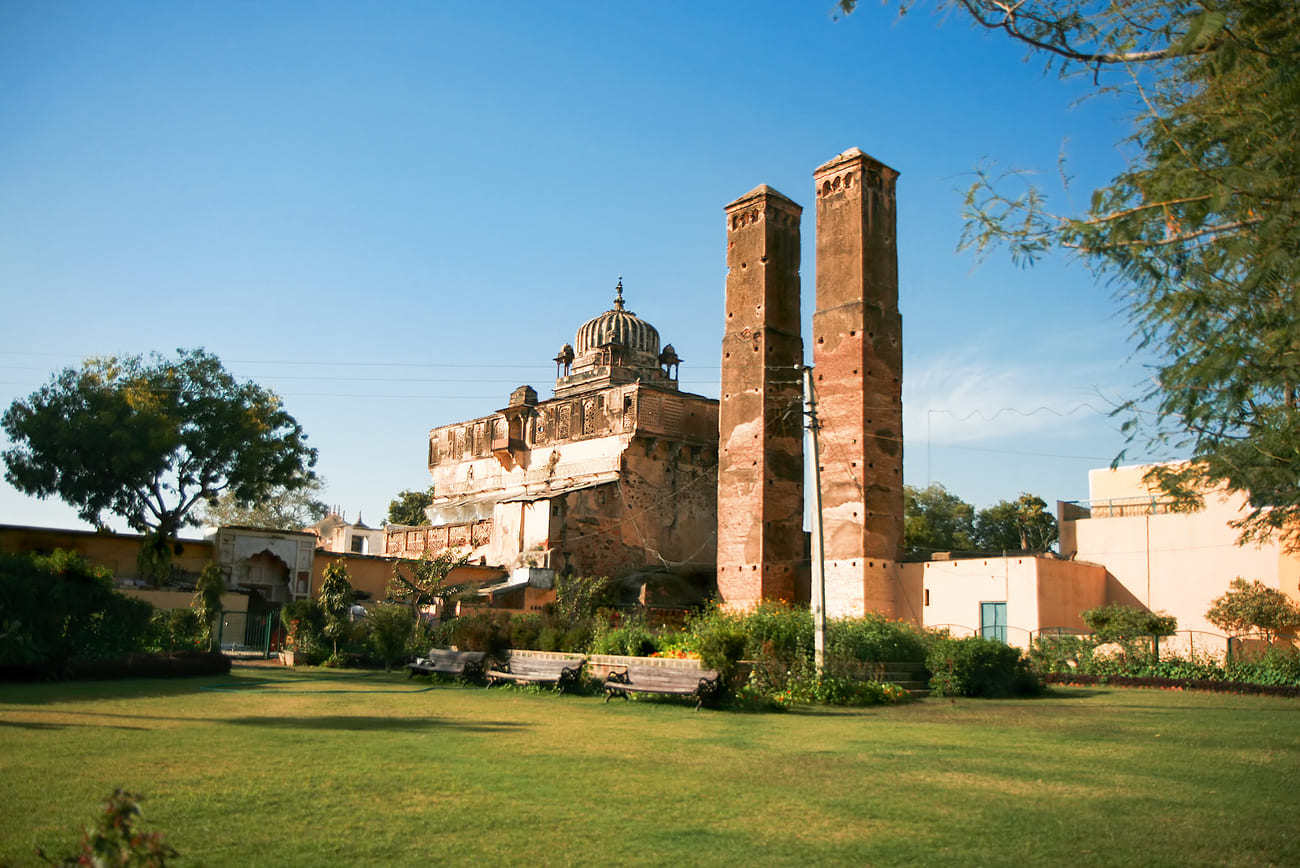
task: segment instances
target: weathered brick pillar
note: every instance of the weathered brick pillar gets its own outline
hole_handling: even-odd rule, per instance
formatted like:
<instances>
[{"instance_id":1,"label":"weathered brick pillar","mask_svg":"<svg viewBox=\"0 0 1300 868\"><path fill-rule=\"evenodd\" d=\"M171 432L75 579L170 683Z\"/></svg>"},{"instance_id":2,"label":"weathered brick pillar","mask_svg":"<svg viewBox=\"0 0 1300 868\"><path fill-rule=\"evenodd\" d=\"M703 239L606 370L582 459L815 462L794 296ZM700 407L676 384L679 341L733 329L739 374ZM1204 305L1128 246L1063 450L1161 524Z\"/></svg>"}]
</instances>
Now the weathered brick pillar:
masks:
<instances>
[{"instance_id":1,"label":"weathered brick pillar","mask_svg":"<svg viewBox=\"0 0 1300 868\"><path fill-rule=\"evenodd\" d=\"M898 301L895 183L899 173L854 148L816 169L816 306L812 321L814 378L821 432L820 446L827 613L831 615L855 615L872 610L899 616L897 561L901 554L903 527L902 332Z\"/></svg>"},{"instance_id":2,"label":"weathered brick pillar","mask_svg":"<svg viewBox=\"0 0 1300 868\"><path fill-rule=\"evenodd\" d=\"M804 565L802 417L800 371L802 352L800 308L800 206L764 184L726 207L728 267L721 377L717 579L722 603L731 609L746 609L761 599L807 599L807 573Z\"/></svg>"}]
</instances>

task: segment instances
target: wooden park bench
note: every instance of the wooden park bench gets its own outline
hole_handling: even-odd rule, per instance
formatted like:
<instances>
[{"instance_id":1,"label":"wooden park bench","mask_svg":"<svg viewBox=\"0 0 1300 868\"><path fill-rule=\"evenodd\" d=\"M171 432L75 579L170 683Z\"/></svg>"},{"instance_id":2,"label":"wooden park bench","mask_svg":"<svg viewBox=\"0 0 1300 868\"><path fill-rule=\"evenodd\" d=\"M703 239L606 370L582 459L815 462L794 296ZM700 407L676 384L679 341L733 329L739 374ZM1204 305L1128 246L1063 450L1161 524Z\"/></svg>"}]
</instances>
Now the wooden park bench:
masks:
<instances>
[{"instance_id":1,"label":"wooden park bench","mask_svg":"<svg viewBox=\"0 0 1300 868\"><path fill-rule=\"evenodd\" d=\"M611 669L604 684L606 703L615 694L627 699L629 693L645 693L690 696L696 697L695 711L707 700L717 695L721 688L720 673L716 670L703 670L645 666L639 667L628 666Z\"/></svg>"},{"instance_id":2,"label":"wooden park bench","mask_svg":"<svg viewBox=\"0 0 1300 868\"><path fill-rule=\"evenodd\" d=\"M459 677L473 677L482 673L487 652L465 652L442 649L431 649L425 657L418 657L407 665L409 677L417 673L449 675Z\"/></svg>"},{"instance_id":3,"label":"wooden park bench","mask_svg":"<svg viewBox=\"0 0 1300 868\"><path fill-rule=\"evenodd\" d=\"M526 683L546 683L555 682L559 692L563 692L566 687L577 682L582 668L586 661L586 657L566 658L549 658L524 655L510 654L497 666L488 669L486 675L489 684L508 682L519 684Z\"/></svg>"}]
</instances>

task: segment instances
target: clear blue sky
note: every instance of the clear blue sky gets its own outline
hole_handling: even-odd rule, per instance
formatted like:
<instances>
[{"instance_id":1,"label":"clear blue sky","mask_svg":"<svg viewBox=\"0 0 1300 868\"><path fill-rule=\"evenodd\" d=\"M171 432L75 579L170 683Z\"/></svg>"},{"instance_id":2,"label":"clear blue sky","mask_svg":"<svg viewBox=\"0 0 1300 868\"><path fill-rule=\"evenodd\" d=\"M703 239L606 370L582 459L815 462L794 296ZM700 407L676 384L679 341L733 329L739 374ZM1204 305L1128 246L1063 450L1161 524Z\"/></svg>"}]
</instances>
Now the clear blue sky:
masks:
<instances>
[{"instance_id":1,"label":"clear blue sky","mask_svg":"<svg viewBox=\"0 0 1300 868\"><path fill-rule=\"evenodd\" d=\"M1065 147L1078 203L1122 168L1123 107L1102 99L1076 104L1088 81L1060 82L1010 42L934 16L870 2L837 21L830 1L597 3L358 2L62 3L19 0L0 4L0 287L6 326L0 346L0 407L35 390L55 371L91 355L205 346L237 374L277 390L318 449L329 501L375 526L399 489L427 487L426 447L429 428L493 412L523 382L550 396L556 352L582 322L608 308L621 275L629 308L655 325L681 356L683 388L717 396L725 269L723 205L764 182L804 205L804 320L810 319L815 281L811 171L854 146L898 169L900 306L904 319L906 481L938 482L979 507L1029 490L1049 501L1087 498L1087 469L1106 465L1124 445L1107 411L1148 376L1131 355L1122 308L1080 267L1052 261L1021 271L997 253L981 264L958 252L960 190L981 160L1035 170L1063 210L1056 156ZM66 506L27 498L0 486L0 523L85 527Z\"/></svg>"}]
</instances>

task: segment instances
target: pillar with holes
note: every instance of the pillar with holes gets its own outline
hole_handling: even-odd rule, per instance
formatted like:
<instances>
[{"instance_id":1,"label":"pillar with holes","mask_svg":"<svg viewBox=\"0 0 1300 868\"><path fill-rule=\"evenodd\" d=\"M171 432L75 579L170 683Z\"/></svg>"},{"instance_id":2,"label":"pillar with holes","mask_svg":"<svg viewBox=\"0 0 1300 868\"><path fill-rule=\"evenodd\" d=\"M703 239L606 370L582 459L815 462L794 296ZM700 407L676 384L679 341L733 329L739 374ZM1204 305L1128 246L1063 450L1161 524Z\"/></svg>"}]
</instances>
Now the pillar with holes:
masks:
<instances>
[{"instance_id":1,"label":"pillar with holes","mask_svg":"<svg viewBox=\"0 0 1300 868\"><path fill-rule=\"evenodd\" d=\"M746 610L765 598L806 603L808 596L808 569L802 518L804 465L802 448L800 276L800 206L764 184L726 206L728 275L726 279L725 324L722 352L719 422L720 436L718 486L718 590L726 608Z\"/></svg>"},{"instance_id":2,"label":"pillar with holes","mask_svg":"<svg viewBox=\"0 0 1300 868\"><path fill-rule=\"evenodd\" d=\"M812 320L814 383L820 423L820 469L825 555L826 609L831 617L875 611L894 617L915 617L897 582L903 537L902 330L898 302L895 183L899 173L855 148L820 166L814 173L816 189L816 305Z\"/></svg>"}]
</instances>

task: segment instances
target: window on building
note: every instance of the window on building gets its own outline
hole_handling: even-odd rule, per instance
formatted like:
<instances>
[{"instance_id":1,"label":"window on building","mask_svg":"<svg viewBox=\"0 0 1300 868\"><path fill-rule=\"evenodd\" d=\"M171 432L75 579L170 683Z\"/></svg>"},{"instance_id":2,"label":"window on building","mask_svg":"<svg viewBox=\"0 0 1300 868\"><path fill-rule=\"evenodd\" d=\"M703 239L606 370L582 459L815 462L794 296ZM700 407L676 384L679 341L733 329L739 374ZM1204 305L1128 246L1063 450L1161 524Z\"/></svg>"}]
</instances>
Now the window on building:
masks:
<instances>
[{"instance_id":1,"label":"window on building","mask_svg":"<svg viewBox=\"0 0 1300 868\"><path fill-rule=\"evenodd\" d=\"M352 553L364 553L365 543L365 538L361 535L353 535L350 544L350 549Z\"/></svg>"},{"instance_id":2,"label":"window on building","mask_svg":"<svg viewBox=\"0 0 1300 868\"><path fill-rule=\"evenodd\" d=\"M1006 602L982 602L980 615L981 635L985 638L994 639L1003 643L1007 643L1007 621Z\"/></svg>"}]
</instances>

